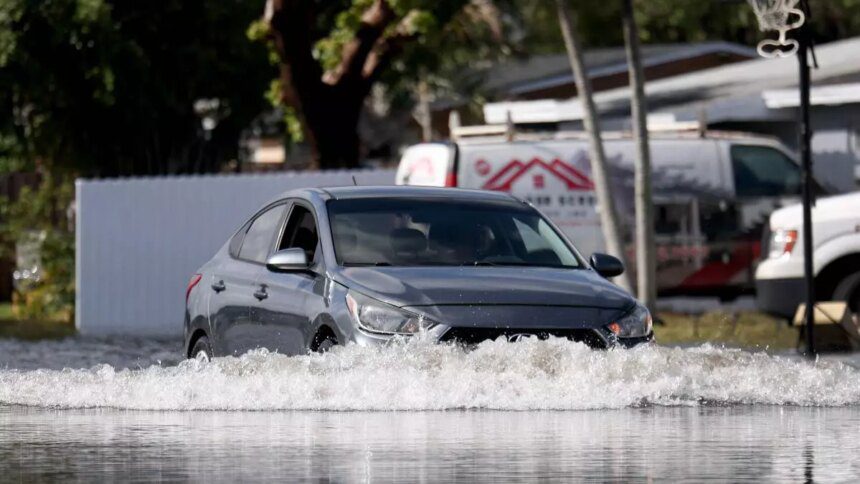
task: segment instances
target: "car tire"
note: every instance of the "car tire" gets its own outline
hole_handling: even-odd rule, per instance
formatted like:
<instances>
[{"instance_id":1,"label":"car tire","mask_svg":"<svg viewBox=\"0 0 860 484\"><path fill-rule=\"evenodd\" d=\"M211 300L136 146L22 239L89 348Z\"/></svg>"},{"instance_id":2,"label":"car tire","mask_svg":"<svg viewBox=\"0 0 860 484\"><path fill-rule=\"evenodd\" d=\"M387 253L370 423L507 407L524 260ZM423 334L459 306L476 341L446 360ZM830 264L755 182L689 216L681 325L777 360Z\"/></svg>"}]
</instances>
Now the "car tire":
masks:
<instances>
[{"instance_id":1,"label":"car tire","mask_svg":"<svg viewBox=\"0 0 860 484\"><path fill-rule=\"evenodd\" d=\"M846 277L838 284L833 293L833 300L844 301L848 304L849 310L856 325L860 322L860 271Z\"/></svg>"},{"instance_id":2,"label":"car tire","mask_svg":"<svg viewBox=\"0 0 860 484\"><path fill-rule=\"evenodd\" d=\"M204 361L210 361L213 356L212 350L207 336L201 336L195 343L190 354L190 358L194 359L198 359Z\"/></svg>"},{"instance_id":3,"label":"car tire","mask_svg":"<svg viewBox=\"0 0 860 484\"><path fill-rule=\"evenodd\" d=\"M318 353L325 353L329 351L338 344L337 339L333 335L327 334L320 334L315 338L314 351Z\"/></svg>"}]
</instances>

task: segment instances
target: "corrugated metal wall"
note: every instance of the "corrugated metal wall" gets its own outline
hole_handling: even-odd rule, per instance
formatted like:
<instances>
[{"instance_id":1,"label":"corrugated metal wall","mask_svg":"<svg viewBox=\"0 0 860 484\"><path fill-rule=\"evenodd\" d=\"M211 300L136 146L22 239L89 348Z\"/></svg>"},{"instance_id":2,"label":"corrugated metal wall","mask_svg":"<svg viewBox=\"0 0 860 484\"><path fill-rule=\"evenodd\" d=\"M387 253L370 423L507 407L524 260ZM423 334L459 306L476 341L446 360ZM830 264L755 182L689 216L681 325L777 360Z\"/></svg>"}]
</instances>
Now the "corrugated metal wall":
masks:
<instances>
[{"instance_id":1,"label":"corrugated metal wall","mask_svg":"<svg viewBox=\"0 0 860 484\"><path fill-rule=\"evenodd\" d=\"M394 170L363 170L266 174L262 175L223 175L78 181L76 185L77 207L76 246L76 325L81 334L94 335L127 334L145 336L176 336L181 334L185 291L189 277L223 245L231 234L263 203L289 189L304 187L351 185L353 174L360 185L389 185L394 183Z\"/></svg>"}]
</instances>

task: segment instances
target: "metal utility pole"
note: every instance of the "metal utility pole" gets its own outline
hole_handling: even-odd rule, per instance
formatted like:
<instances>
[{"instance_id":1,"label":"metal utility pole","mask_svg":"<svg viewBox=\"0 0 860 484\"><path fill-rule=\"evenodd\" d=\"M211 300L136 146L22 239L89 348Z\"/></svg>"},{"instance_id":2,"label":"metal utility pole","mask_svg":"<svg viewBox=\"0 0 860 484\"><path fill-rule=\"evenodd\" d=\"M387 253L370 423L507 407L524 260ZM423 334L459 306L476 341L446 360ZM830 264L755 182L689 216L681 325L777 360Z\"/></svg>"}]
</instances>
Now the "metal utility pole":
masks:
<instances>
[{"instance_id":1,"label":"metal utility pole","mask_svg":"<svg viewBox=\"0 0 860 484\"><path fill-rule=\"evenodd\" d=\"M583 108L583 123L589 139L591 166L599 208L602 230L606 244L607 252L623 260L625 259L621 228L609 184L609 173L601 137L598 115L590 83L583 60L581 46L572 16L563 0L556 0L560 26L574 77L578 97ZM632 292L632 286L627 272L616 278L618 285Z\"/></svg>"},{"instance_id":2,"label":"metal utility pole","mask_svg":"<svg viewBox=\"0 0 860 484\"><path fill-rule=\"evenodd\" d=\"M640 41L633 9L633 0L623 0L623 28L626 55L628 63L629 83L632 91L631 102L631 112L632 128L636 146L635 169L635 215L636 227L635 240L637 263L637 275L638 297L653 313L656 309L656 264L651 174L652 176L647 124L647 109L644 88L644 76L641 62Z\"/></svg>"},{"instance_id":3,"label":"metal utility pole","mask_svg":"<svg viewBox=\"0 0 860 484\"><path fill-rule=\"evenodd\" d=\"M804 273L806 285L806 308L805 317L806 351L808 356L814 358L816 354L814 335L815 290L814 281L813 254L812 207L814 203L814 191L813 173L811 153L810 96L810 68L808 64L808 58L811 41L811 33L807 23L798 30L798 39L799 45L797 55L799 66L800 102L799 121L799 144L802 167L803 187L803 231Z\"/></svg>"},{"instance_id":4,"label":"metal utility pole","mask_svg":"<svg viewBox=\"0 0 860 484\"><path fill-rule=\"evenodd\" d=\"M807 0L784 0L776 2L772 0L747 0L755 13L761 30L778 32L778 39L765 39L760 42L757 49L760 55L766 58L781 58L796 54L799 67L799 87L800 107L798 115L798 142L801 159L801 170L803 182L803 241L804 275L806 286L805 323L806 355L813 358L816 356L814 329L815 294L813 256L812 207L814 203L814 185L811 152L810 93L810 79L809 54L814 54L812 48L812 33L809 23L811 13ZM787 33L796 29L797 35L793 38L788 38Z\"/></svg>"}]
</instances>

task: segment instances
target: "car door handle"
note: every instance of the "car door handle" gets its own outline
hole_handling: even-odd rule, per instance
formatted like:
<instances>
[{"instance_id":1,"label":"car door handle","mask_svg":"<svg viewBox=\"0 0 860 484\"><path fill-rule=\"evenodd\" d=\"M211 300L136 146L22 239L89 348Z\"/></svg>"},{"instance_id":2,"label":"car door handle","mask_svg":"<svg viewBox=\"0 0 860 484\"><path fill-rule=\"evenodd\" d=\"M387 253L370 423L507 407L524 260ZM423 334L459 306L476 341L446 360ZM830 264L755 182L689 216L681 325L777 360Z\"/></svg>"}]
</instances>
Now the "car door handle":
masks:
<instances>
[{"instance_id":1,"label":"car door handle","mask_svg":"<svg viewBox=\"0 0 860 484\"><path fill-rule=\"evenodd\" d=\"M218 282L212 284L211 287L216 293L219 293L225 290L226 290L226 286L223 280L219 280Z\"/></svg>"},{"instance_id":2,"label":"car door handle","mask_svg":"<svg viewBox=\"0 0 860 484\"><path fill-rule=\"evenodd\" d=\"M260 286L262 287L255 292L254 293L254 297L261 301L267 298L268 296L265 286Z\"/></svg>"}]
</instances>

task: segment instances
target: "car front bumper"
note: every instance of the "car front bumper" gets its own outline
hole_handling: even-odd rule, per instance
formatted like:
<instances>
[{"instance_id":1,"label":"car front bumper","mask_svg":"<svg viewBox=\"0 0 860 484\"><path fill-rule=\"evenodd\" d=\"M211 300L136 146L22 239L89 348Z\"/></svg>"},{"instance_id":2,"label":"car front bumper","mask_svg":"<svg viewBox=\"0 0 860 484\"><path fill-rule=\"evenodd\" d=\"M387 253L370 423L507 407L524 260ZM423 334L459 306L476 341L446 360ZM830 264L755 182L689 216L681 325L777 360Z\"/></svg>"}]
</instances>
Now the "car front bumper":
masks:
<instances>
[{"instance_id":1,"label":"car front bumper","mask_svg":"<svg viewBox=\"0 0 860 484\"><path fill-rule=\"evenodd\" d=\"M549 337L560 337L584 343L595 349L622 348L630 348L643 344L651 343L655 340L653 331L645 337L629 338L617 338L607 330L602 328L588 328L564 330L553 329L545 330L531 328L525 329L498 328L492 327L451 327L440 325L428 331L428 337L433 341L441 343L457 343L469 346L475 345L483 341L505 338L509 341L514 342L530 337L545 339ZM385 344L399 337L358 331L355 336L355 342L362 345L376 345Z\"/></svg>"}]
</instances>

